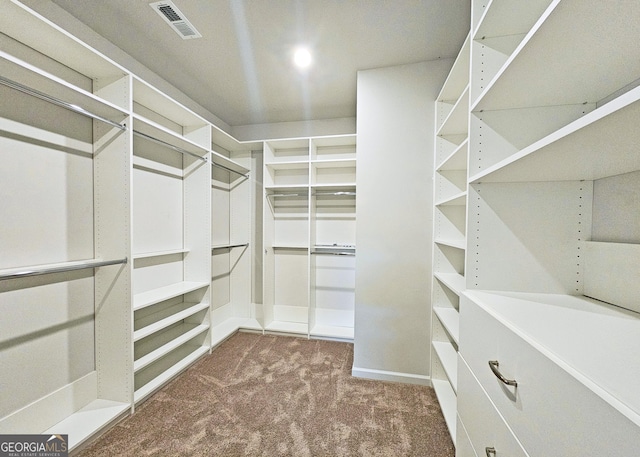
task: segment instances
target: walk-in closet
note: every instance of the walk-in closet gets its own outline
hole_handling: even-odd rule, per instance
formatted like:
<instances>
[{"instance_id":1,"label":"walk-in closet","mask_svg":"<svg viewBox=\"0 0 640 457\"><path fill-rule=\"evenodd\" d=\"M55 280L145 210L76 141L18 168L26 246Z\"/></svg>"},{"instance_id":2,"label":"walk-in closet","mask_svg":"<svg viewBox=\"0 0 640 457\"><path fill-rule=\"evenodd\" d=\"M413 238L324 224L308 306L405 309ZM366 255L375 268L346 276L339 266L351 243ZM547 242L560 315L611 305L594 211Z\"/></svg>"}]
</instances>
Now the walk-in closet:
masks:
<instances>
[{"instance_id":1,"label":"walk-in closet","mask_svg":"<svg viewBox=\"0 0 640 457\"><path fill-rule=\"evenodd\" d=\"M632 456L640 449L640 364L636 353L640 345L640 149L640 3L636 0L475 0L252 2L188 0L144 1L0 0L0 423L0 441L15 435L67 436L70 455L78 453L159 398L176 381L231 340L259 345L277 336L304 341L311 369L295 366L304 386L323 364L332 387L353 402L351 414L369 424L366 414L388 414L403 434L401 417L413 403L432 413L451 457ZM268 350L247 350L231 345L223 367L239 385L254 375L269 385L286 353L294 365L303 357L270 340ZM201 364L202 378L217 388L206 400L216 405L226 388ZM351 434L335 410L327 409L333 438ZM311 46L293 68L288 68L297 42ZM344 381L350 378L397 384L394 389ZM270 365L240 366L248 354ZM401 409L388 409L386 394L400 398ZM406 443L407 456L432 445ZM365 432L352 432L363 441L359 449L372 449ZM358 397L376 404L359 410Z\"/></svg>"}]
</instances>

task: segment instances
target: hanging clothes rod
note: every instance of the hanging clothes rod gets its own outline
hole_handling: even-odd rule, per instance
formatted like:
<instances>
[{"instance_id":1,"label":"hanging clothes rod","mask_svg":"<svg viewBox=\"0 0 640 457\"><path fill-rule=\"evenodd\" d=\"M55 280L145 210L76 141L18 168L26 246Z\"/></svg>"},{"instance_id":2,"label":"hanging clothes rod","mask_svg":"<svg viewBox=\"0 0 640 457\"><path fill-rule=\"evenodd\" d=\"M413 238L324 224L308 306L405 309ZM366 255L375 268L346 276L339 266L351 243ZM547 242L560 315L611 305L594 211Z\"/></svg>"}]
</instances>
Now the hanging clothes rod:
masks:
<instances>
[{"instance_id":1,"label":"hanging clothes rod","mask_svg":"<svg viewBox=\"0 0 640 457\"><path fill-rule=\"evenodd\" d=\"M226 246L220 246L212 247L212 251L215 250L225 249L229 249L241 247L248 247L249 245L249 243L245 243L243 244L237 244Z\"/></svg>"},{"instance_id":2,"label":"hanging clothes rod","mask_svg":"<svg viewBox=\"0 0 640 457\"><path fill-rule=\"evenodd\" d=\"M268 194L267 197L305 197L308 195L304 193L279 193L277 194Z\"/></svg>"},{"instance_id":3,"label":"hanging clothes rod","mask_svg":"<svg viewBox=\"0 0 640 457\"><path fill-rule=\"evenodd\" d=\"M200 156L194 153L173 145L169 143L146 134L133 129L133 134L140 137L144 138L155 143L169 148L182 154L185 154L201 160L207 162L208 160L206 157Z\"/></svg>"},{"instance_id":4,"label":"hanging clothes rod","mask_svg":"<svg viewBox=\"0 0 640 457\"><path fill-rule=\"evenodd\" d=\"M227 167L223 165L217 163L211 160L210 161L211 165L218 167L225 170L239 175L245 178L245 179L249 179L249 175L248 174L244 174L240 172Z\"/></svg>"},{"instance_id":5,"label":"hanging clothes rod","mask_svg":"<svg viewBox=\"0 0 640 457\"><path fill-rule=\"evenodd\" d=\"M333 243L335 244L316 244L315 247L318 248L340 248L351 249L355 249L355 245L343 244L339 244Z\"/></svg>"},{"instance_id":6,"label":"hanging clothes rod","mask_svg":"<svg viewBox=\"0 0 640 457\"><path fill-rule=\"evenodd\" d=\"M81 107L64 101L24 85L11 80L4 77L0 76L0 83L6 86L47 102L85 116L105 123L121 130L126 130L126 125L120 124L86 110Z\"/></svg>"},{"instance_id":7,"label":"hanging clothes rod","mask_svg":"<svg viewBox=\"0 0 640 457\"><path fill-rule=\"evenodd\" d=\"M48 274L65 272L100 267L119 264L127 264L128 258L107 261L97 260L90 260L75 262L53 266L49 266L45 265L41 266L27 268L23 270L12 270L4 273L0 273L0 280L16 279L26 277Z\"/></svg>"},{"instance_id":8,"label":"hanging clothes rod","mask_svg":"<svg viewBox=\"0 0 640 457\"><path fill-rule=\"evenodd\" d=\"M338 191L336 192L316 192L315 195L318 196L356 196L356 192L346 191Z\"/></svg>"},{"instance_id":9,"label":"hanging clothes rod","mask_svg":"<svg viewBox=\"0 0 640 457\"><path fill-rule=\"evenodd\" d=\"M356 256L355 252L351 252L337 251L339 252L333 251L312 251L311 254L321 255L325 255L346 256Z\"/></svg>"}]
</instances>

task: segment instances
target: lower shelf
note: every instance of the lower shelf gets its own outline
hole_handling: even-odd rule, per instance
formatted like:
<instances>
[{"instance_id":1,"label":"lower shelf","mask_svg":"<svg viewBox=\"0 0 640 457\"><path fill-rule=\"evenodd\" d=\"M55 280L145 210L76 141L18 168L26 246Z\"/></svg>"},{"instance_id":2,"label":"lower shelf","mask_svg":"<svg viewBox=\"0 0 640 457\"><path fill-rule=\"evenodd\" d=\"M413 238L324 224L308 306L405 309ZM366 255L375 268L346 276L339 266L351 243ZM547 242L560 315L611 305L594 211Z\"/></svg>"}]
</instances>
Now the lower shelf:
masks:
<instances>
[{"instance_id":1,"label":"lower shelf","mask_svg":"<svg viewBox=\"0 0 640 457\"><path fill-rule=\"evenodd\" d=\"M320 337L324 337L353 340L354 336L354 327L346 327L323 325L316 325L310 332L310 336Z\"/></svg>"},{"instance_id":2,"label":"lower shelf","mask_svg":"<svg viewBox=\"0 0 640 457\"><path fill-rule=\"evenodd\" d=\"M125 403L99 399L93 401L70 416L43 432L43 434L67 434L69 439L68 448L71 450L86 442L101 431L119 419L128 412L131 406L129 403Z\"/></svg>"},{"instance_id":3,"label":"lower shelf","mask_svg":"<svg viewBox=\"0 0 640 457\"><path fill-rule=\"evenodd\" d=\"M432 383L442 411L445 421L450 433L454 446L456 442L456 420L457 398L451 385L448 380L432 379Z\"/></svg>"},{"instance_id":4,"label":"lower shelf","mask_svg":"<svg viewBox=\"0 0 640 457\"><path fill-rule=\"evenodd\" d=\"M306 323L291 322L281 321L273 321L263 329L266 331L302 334L306 335L308 331L308 324Z\"/></svg>"},{"instance_id":5,"label":"lower shelf","mask_svg":"<svg viewBox=\"0 0 640 457\"><path fill-rule=\"evenodd\" d=\"M182 346L166 357L166 364L168 368L135 390L134 395L134 402L138 403L146 398L174 377L179 374L200 358L209 352L209 348L205 346Z\"/></svg>"}]
</instances>

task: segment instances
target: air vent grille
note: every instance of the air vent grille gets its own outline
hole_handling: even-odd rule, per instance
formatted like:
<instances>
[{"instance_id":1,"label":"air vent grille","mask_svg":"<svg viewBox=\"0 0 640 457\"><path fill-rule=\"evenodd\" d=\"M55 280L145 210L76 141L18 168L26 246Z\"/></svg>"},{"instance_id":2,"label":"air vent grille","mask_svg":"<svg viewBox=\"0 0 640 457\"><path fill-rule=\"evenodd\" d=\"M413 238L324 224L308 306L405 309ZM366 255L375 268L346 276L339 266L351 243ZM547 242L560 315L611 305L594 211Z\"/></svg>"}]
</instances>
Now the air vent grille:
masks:
<instances>
[{"instance_id":1,"label":"air vent grille","mask_svg":"<svg viewBox=\"0 0 640 457\"><path fill-rule=\"evenodd\" d=\"M161 1L148 4L171 26L171 27L181 38L186 39L200 38L202 36L195 28L185 17L183 13L177 8L173 2L169 1Z\"/></svg>"}]
</instances>

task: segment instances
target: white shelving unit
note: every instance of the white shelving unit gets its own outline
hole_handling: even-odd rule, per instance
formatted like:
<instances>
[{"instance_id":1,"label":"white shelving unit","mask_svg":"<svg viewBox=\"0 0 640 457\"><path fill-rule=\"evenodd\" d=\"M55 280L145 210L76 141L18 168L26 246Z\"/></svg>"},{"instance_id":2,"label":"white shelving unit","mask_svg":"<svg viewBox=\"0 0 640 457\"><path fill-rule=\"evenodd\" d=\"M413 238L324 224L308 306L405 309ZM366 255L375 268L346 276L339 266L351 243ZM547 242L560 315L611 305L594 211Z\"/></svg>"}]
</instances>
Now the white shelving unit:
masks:
<instances>
[{"instance_id":1,"label":"white shelving unit","mask_svg":"<svg viewBox=\"0 0 640 457\"><path fill-rule=\"evenodd\" d=\"M0 381L5 392L0 410L0 433L68 433L72 449L126 414L131 407L132 380L128 375L131 369L130 276L131 263L128 232L130 201L122 192L130 181L129 150L130 92L131 82L128 72L17 2L4 0L0 42L0 96L3 100L0 116L0 145L4 152L0 191L3 202L3 217L12 222L0 227L0 307L2 311L0 363L3 367ZM111 265L91 267L103 261L117 261Z\"/></svg>"},{"instance_id":2,"label":"white shelving unit","mask_svg":"<svg viewBox=\"0 0 640 457\"><path fill-rule=\"evenodd\" d=\"M318 337L353 340L353 331L355 288L355 177L356 163L354 135L270 141L264 143L264 181L265 185L264 222L264 328L268 331L302 334Z\"/></svg>"},{"instance_id":3,"label":"white shelving unit","mask_svg":"<svg viewBox=\"0 0 640 457\"><path fill-rule=\"evenodd\" d=\"M465 287L466 215L467 195L467 175L469 87L470 41L467 37L436 101L434 201L434 249L433 253L431 378L450 433L455 444L456 428L457 352L458 348L459 298Z\"/></svg>"},{"instance_id":4,"label":"white shelving unit","mask_svg":"<svg viewBox=\"0 0 640 457\"><path fill-rule=\"evenodd\" d=\"M637 365L625 354L640 320L637 282L640 236L637 198L640 185L637 124L640 119L640 58L636 42L640 12L635 2L587 4L576 0L523 2L474 0L472 14L467 209L466 289L459 324L461 365L469 371L458 391L458 413L477 455L487 446L507 448L518 442L512 452L531 455L579 453L583 455L628 455L640 436L640 417L632 387L611 384L637 376ZM533 396L566 382L568 387L554 390L574 393L561 399L565 407L547 415L549 406L560 402L536 400ZM520 382L512 399L488 367L490 359L500 360L500 371ZM479 423L486 417L497 417L506 433L489 435ZM571 415L582 408L581 417L610 417L596 426ZM556 424L536 431L526 423ZM618 436L601 444L594 436ZM476 415L479 403L491 409ZM514 414L514 397L522 407Z\"/></svg>"},{"instance_id":5,"label":"white shelving unit","mask_svg":"<svg viewBox=\"0 0 640 457\"><path fill-rule=\"evenodd\" d=\"M138 404L200 356L209 352L211 346L210 323L210 266L208 257L210 248L209 226L211 228L209 186L211 171L208 161L211 127L206 121L134 76L133 81L133 152L136 159L133 165L133 222L132 226L134 267L133 277L134 349L134 402Z\"/></svg>"},{"instance_id":6,"label":"white shelving unit","mask_svg":"<svg viewBox=\"0 0 640 457\"><path fill-rule=\"evenodd\" d=\"M212 126L212 175L211 190L212 212L211 259L212 277L211 281L212 299L212 345L215 346L241 328L261 330L256 311L252 305L251 285L252 275L252 253L250 244L252 229L251 204L252 200L250 179L252 150L262 149L262 143L240 143L216 128Z\"/></svg>"},{"instance_id":7,"label":"white shelving unit","mask_svg":"<svg viewBox=\"0 0 640 457\"><path fill-rule=\"evenodd\" d=\"M0 307L2 311L0 363L3 367L0 381L8 393L0 408L0 432L13 434L36 433L68 434L71 451L134 410L135 406L211 350L212 346L242 327L261 328L249 309L251 305L251 251L236 247L251 240L251 191L229 176L249 174L252 149L261 149L262 143L241 143L16 0L2 0L4 14L0 20L0 97L0 143L7 156L0 175L3 215L13 222L0 227ZM219 248L227 253L228 297L211 273L220 263ZM212 182L221 184L223 198L213 193Z\"/></svg>"}]
</instances>

